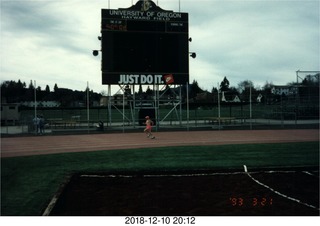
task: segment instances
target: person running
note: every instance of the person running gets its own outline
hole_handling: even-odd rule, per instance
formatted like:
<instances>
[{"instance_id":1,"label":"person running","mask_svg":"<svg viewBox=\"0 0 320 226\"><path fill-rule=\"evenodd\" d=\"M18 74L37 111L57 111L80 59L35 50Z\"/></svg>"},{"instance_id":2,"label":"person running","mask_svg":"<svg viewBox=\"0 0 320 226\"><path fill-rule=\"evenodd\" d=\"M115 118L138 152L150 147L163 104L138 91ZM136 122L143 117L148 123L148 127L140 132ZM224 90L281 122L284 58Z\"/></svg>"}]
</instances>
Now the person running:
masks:
<instances>
[{"instance_id":1,"label":"person running","mask_svg":"<svg viewBox=\"0 0 320 226\"><path fill-rule=\"evenodd\" d=\"M146 129L145 127L144 131L147 135L147 137L151 139L155 139L155 135L154 137L151 132L153 124L154 124L152 120L151 120L149 116L147 116L145 117L146 121L145 123L146 125Z\"/></svg>"}]
</instances>

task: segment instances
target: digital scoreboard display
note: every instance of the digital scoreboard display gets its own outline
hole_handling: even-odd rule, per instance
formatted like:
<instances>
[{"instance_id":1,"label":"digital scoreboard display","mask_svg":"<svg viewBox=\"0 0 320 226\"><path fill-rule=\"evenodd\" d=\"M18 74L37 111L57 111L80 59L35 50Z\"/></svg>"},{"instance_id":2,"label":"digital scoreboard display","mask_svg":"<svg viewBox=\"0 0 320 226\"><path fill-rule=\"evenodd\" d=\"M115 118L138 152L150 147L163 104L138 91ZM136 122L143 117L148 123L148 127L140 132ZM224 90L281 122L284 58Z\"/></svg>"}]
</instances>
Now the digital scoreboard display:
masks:
<instances>
[{"instance_id":1,"label":"digital scoreboard display","mask_svg":"<svg viewBox=\"0 0 320 226\"><path fill-rule=\"evenodd\" d=\"M188 13L183 13L163 10L151 1L138 1L136 5L126 9L117 9L119 10L105 9L101 9L101 35L102 67L102 84L186 84L189 80L189 54Z\"/></svg>"}]
</instances>

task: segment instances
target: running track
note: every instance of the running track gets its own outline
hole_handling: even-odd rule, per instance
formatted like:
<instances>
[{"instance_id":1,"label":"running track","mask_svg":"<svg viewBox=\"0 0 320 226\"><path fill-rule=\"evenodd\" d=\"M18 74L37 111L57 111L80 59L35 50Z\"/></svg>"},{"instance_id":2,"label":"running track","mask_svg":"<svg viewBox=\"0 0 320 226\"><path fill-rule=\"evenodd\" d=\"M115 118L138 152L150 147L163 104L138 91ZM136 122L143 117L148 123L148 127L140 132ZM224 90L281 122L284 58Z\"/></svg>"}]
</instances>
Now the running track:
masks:
<instances>
[{"instance_id":1,"label":"running track","mask_svg":"<svg viewBox=\"0 0 320 226\"><path fill-rule=\"evenodd\" d=\"M104 150L125 149L151 147L182 146L218 145L227 144L265 143L299 142L314 141L319 141L319 130L249 130L209 131L163 132L155 133L156 139L153 140L146 138L145 134L141 133L96 134L78 135L53 136L47 135L43 136L25 137L19 137L1 138L1 157L9 157L50 154L57 153L76 152L95 151Z\"/></svg>"}]
</instances>

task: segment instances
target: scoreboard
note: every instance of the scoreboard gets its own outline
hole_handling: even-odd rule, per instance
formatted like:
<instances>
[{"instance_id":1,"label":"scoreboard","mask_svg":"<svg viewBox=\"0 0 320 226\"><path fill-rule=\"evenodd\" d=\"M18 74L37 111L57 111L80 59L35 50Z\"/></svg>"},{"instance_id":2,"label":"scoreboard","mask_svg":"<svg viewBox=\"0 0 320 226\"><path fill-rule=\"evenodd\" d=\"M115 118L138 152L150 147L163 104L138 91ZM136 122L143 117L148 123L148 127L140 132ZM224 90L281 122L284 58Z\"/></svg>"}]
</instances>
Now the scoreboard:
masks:
<instances>
[{"instance_id":1,"label":"scoreboard","mask_svg":"<svg viewBox=\"0 0 320 226\"><path fill-rule=\"evenodd\" d=\"M186 84L189 80L189 47L188 14L164 10L151 1L143 0L145 1L139 1L131 7L126 9L101 9L101 33L102 69L102 84Z\"/></svg>"}]
</instances>

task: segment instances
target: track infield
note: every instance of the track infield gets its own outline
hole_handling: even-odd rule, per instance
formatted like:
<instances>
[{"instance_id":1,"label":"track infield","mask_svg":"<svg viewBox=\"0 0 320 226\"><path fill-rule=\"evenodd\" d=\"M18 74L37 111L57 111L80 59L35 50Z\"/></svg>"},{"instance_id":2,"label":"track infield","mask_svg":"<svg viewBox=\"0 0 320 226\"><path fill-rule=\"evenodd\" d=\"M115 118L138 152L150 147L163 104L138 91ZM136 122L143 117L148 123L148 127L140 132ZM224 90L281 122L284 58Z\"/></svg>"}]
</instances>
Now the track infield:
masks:
<instances>
[{"instance_id":1,"label":"track infield","mask_svg":"<svg viewBox=\"0 0 320 226\"><path fill-rule=\"evenodd\" d=\"M154 133L157 139L147 139L144 133L130 133L108 134L77 135L55 136L43 136L23 137L1 138L1 157L9 157L37 155L72 152L81 152L105 150L160 147L185 146L219 145L228 144L273 143L300 142L319 141L319 130L311 129L309 130L252 130L212 131L200 131L178 132L162 132Z\"/></svg>"}]
</instances>

